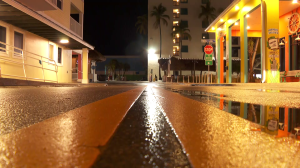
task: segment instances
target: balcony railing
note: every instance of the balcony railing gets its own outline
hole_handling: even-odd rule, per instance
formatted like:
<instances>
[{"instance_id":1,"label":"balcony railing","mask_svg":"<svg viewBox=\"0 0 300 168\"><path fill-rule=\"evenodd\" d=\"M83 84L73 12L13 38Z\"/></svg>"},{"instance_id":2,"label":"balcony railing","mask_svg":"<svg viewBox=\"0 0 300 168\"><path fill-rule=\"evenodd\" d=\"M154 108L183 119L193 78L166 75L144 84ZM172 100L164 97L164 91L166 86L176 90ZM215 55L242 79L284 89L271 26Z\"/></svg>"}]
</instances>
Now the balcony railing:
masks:
<instances>
[{"instance_id":1,"label":"balcony railing","mask_svg":"<svg viewBox=\"0 0 300 168\"><path fill-rule=\"evenodd\" d=\"M180 17L180 13L173 13L173 18L179 18Z\"/></svg>"},{"instance_id":2,"label":"balcony railing","mask_svg":"<svg viewBox=\"0 0 300 168\"><path fill-rule=\"evenodd\" d=\"M173 56L179 56L179 51L175 52L173 52Z\"/></svg>"},{"instance_id":3,"label":"balcony railing","mask_svg":"<svg viewBox=\"0 0 300 168\"><path fill-rule=\"evenodd\" d=\"M174 38L173 41L173 43L179 43L179 38Z\"/></svg>"},{"instance_id":4,"label":"balcony railing","mask_svg":"<svg viewBox=\"0 0 300 168\"><path fill-rule=\"evenodd\" d=\"M0 68L2 63L2 65L10 65L13 66L15 70L9 70L5 69L5 66L4 67L1 73L1 69L0 72L0 78L2 77L1 76L19 79L20 78L27 79L25 80L30 80L48 82L53 82L58 83L58 66L55 60L24 50L2 42L0 42L0 49L1 53L0 58ZM37 68L33 70L35 71L34 76L31 76L34 74L26 72L29 68L30 66L30 69ZM10 55L11 52L15 58L13 58L13 59L5 55ZM22 72L18 71L16 70L21 70ZM20 59L15 59L18 58Z\"/></svg>"},{"instance_id":5,"label":"balcony railing","mask_svg":"<svg viewBox=\"0 0 300 168\"><path fill-rule=\"evenodd\" d=\"M180 2L174 1L173 2L173 6L179 6Z\"/></svg>"},{"instance_id":6,"label":"balcony railing","mask_svg":"<svg viewBox=\"0 0 300 168\"><path fill-rule=\"evenodd\" d=\"M70 18L70 29L76 34L81 37L82 37L82 25L76 21L76 20L71 17Z\"/></svg>"}]
</instances>

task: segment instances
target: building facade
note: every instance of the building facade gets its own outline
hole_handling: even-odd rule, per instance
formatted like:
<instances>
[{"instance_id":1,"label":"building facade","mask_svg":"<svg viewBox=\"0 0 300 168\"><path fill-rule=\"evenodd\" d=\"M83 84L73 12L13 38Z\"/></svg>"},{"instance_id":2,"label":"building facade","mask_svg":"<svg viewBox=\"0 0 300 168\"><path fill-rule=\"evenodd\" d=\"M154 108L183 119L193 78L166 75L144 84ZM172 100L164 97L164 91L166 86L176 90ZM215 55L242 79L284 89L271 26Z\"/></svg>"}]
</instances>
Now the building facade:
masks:
<instances>
[{"instance_id":1,"label":"building facade","mask_svg":"<svg viewBox=\"0 0 300 168\"><path fill-rule=\"evenodd\" d=\"M300 2L296 0L234 0L231 4L223 13L218 16L206 30L209 32L214 32L216 36L217 69L218 79L218 83L231 83L235 81L233 75L233 69L239 69L241 83L257 82L268 83L291 82L299 82L300 72L300 54L299 49L300 39L299 35L300 29ZM240 46L240 60L239 65L233 63L233 39L238 37ZM221 60L226 60L225 63Z\"/></svg>"},{"instance_id":2,"label":"building facade","mask_svg":"<svg viewBox=\"0 0 300 168\"><path fill-rule=\"evenodd\" d=\"M189 30L190 30L191 40L184 38L183 37L181 51L183 59L187 59L191 58L196 59L203 59L203 48L205 44L204 40L211 39L215 40L214 34L209 32L209 34L204 31L208 24L209 23L204 22L204 17L198 19L198 17L201 12L201 5L206 6L208 0L152 0L148 2L148 51L149 49L148 58L148 78L151 73L158 76L159 72L159 67L158 60L160 56L160 36L159 29L155 29L153 25L155 21L155 17L151 17L151 11L153 11L153 7L157 6L161 3L167 10L165 14L169 16L171 20L168 20L168 26L162 25L162 48L161 52L162 52L161 58L169 58L169 56L174 56L179 58L179 51L180 49L177 36L173 37L172 35L173 27L180 23L183 23L187 25ZM225 0L221 1L217 0L210 0L211 4L216 10L216 15L218 15L218 11L226 8L230 4L231 0ZM183 74L189 74L192 72L183 72Z\"/></svg>"},{"instance_id":3,"label":"building facade","mask_svg":"<svg viewBox=\"0 0 300 168\"><path fill-rule=\"evenodd\" d=\"M80 70L82 73L82 83L88 83L88 52L95 48L83 40L83 26L84 4L84 0L41 0L37 1L27 0L0 0L0 77L5 78L10 78L28 80L65 83L72 82L72 55L79 55L81 64Z\"/></svg>"}]
</instances>

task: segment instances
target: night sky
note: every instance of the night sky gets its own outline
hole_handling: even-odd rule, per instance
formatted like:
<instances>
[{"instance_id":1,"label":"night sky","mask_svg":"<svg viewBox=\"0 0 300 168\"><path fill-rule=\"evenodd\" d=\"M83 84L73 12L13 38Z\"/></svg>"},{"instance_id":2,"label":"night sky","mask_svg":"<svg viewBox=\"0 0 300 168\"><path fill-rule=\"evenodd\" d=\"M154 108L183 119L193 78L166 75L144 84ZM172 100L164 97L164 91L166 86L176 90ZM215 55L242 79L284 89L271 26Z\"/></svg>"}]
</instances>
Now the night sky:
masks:
<instances>
[{"instance_id":1,"label":"night sky","mask_svg":"<svg viewBox=\"0 0 300 168\"><path fill-rule=\"evenodd\" d=\"M95 46L95 49L104 55L140 55L143 47L145 49L147 46L147 37L139 34L136 30L135 24L137 20L137 17L148 13L147 9L148 1L146 0L85 0L84 28L84 40L91 44L91 45Z\"/></svg>"}]
</instances>

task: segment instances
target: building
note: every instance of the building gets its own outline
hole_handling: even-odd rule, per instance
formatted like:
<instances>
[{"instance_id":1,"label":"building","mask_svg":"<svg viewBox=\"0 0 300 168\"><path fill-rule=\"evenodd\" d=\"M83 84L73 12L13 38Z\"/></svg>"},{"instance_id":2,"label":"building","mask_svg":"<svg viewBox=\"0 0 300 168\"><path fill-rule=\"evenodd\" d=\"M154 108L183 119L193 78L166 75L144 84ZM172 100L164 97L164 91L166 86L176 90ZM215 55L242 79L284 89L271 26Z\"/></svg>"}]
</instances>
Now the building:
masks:
<instances>
[{"instance_id":1,"label":"building","mask_svg":"<svg viewBox=\"0 0 300 168\"><path fill-rule=\"evenodd\" d=\"M104 80L108 77L106 76L111 76L110 79L112 79L112 74L109 70L108 65L111 60L116 60L120 63L126 64L125 63L129 65L128 69L126 68L125 72L123 67L123 69L116 68L116 75L119 76L117 75L124 76L121 74L125 74L126 80L136 81L137 80L139 81L147 79L146 74L147 64L147 60L142 56L137 56L117 55L115 56L111 55L107 55L103 57L107 58L106 59L106 61L102 62L97 62L96 73L98 75L98 79L100 80Z\"/></svg>"},{"instance_id":2,"label":"building","mask_svg":"<svg viewBox=\"0 0 300 168\"><path fill-rule=\"evenodd\" d=\"M153 74L159 74L159 67L158 62L159 56L160 42L159 29L154 29L153 25L155 21L155 18L150 16L154 6L158 6L160 3L167 8L166 14L170 16L170 20L168 22L168 26L162 25L162 58L169 58L169 54L171 56L179 57L179 46L177 37L172 37L173 26L174 26L181 22L187 25L190 30L189 34L191 35L192 39L190 40L183 40L181 50L182 54L182 58L203 59L203 48L206 43L202 43L203 39L215 39L213 34L209 34L204 31L208 24L209 23L204 22L202 17L200 20L198 17L201 11L201 5L206 5L208 0L150 0L148 2L148 48L149 52L148 57L148 76L150 76L151 69ZM218 11L224 9L230 4L231 0L211 0L211 6L216 9L216 16ZM190 70L182 73L185 74L191 74ZM175 72L170 72L173 74Z\"/></svg>"},{"instance_id":3,"label":"building","mask_svg":"<svg viewBox=\"0 0 300 168\"><path fill-rule=\"evenodd\" d=\"M219 83L232 83L234 79L233 76L233 69L240 68L241 83L256 82L270 83L289 82L298 82L300 74L300 50L299 46L300 42L299 31L300 26L299 22L300 16L300 4L298 0L239 0L235 0L230 5L223 13L218 16L206 30L206 31L215 33L216 37L217 68L218 80ZM232 42L234 38L239 40L240 48L240 65L232 64L233 54L233 49ZM255 78L260 80L250 80ZM256 70L259 72L252 73ZM221 60L226 60L225 63Z\"/></svg>"},{"instance_id":4,"label":"building","mask_svg":"<svg viewBox=\"0 0 300 168\"><path fill-rule=\"evenodd\" d=\"M97 76L96 71L97 63L105 61L106 59L102 54L95 50L90 50L88 56L88 78L89 82L97 82ZM76 54L76 52L81 52L76 50L75 51L75 55L72 55L72 81L75 82L82 82L82 76L83 78L82 71L82 62L81 55Z\"/></svg>"},{"instance_id":5,"label":"building","mask_svg":"<svg viewBox=\"0 0 300 168\"><path fill-rule=\"evenodd\" d=\"M40 0L36 1L30 0L0 0L0 73L0 77L27 80L65 83L72 82L72 55L78 55L82 64L82 83L88 83L88 52L95 48L83 40L83 28L84 0Z\"/></svg>"}]
</instances>

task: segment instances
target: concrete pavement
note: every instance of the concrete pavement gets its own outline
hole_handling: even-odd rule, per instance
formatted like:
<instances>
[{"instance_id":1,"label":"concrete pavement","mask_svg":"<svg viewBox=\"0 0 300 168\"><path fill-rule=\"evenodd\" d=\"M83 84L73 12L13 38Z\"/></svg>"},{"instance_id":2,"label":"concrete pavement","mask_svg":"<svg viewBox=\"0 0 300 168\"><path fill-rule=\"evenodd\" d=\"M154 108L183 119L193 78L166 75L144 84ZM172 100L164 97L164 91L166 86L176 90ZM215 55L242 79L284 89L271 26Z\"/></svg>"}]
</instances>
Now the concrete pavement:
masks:
<instances>
[{"instance_id":1,"label":"concrete pavement","mask_svg":"<svg viewBox=\"0 0 300 168\"><path fill-rule=\"evenodd\" d=\"M0 167L135 167L272 167L298 167L300 160L300 143L295 138L274 136L261 131L261 126L252 122L236 116L209 105L187 97L179 93L166 90L165 87L181 90L203 91L216 94L224 99L268 105L282 105L296 107L300 99L298 95L300 90L296 84L274 85L253 85L255 84L220 87L194 87L183 85L156 83L122 84L115 82L107 87L99 88L95 87L73 88L45 88L46 90L39 88L6 88L0 89L0 99L2 104L0 106L1 114L7 115L4 109L10 109L8 113L13 113L14 108L10 108L9 103L3 106L3 102L14 102L24 109L28 108L27 112L37 109L37 114L47 111L50 103L39 100L49 93L56 93L52 100L58 100L62 97L69 97L80 105L75 107L73 103L68 104L64 110L39 120L30 121L34 114L30 117L23 115L23 120L30 120L29 124L18 127L0 135ZM23 99L38 95L33 101L27 102ZM36 100L43 108L36 106L31 107ZM6 116L7 120L15 122L12 116ZM104 96L95 96L103 92ZM93 99L86 95L94 95ZM30 89L42 89L36 91ZM25 102L28 106L22 106ZM147 87L146 92L142 91Z\"/></svg>"}]
</instances>

